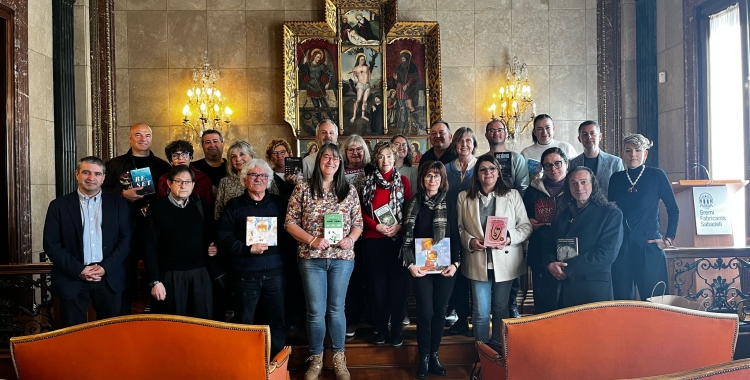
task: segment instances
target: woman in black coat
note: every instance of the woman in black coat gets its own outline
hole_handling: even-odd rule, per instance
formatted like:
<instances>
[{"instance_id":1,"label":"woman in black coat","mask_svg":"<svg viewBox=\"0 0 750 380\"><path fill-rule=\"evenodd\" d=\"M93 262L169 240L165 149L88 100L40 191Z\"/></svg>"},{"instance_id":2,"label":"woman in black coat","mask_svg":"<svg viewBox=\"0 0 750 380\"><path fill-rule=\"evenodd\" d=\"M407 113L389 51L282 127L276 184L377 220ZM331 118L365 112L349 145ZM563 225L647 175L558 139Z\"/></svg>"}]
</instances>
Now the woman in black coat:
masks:
<instances>
[{"instance_id":1,"label":"woman in black coat","mask_svg":"<svg viewBox=\"0 0 750 380\"><path fill-rule=\"evenodd\" d=\"M556 257L551 257L547 266L548 272L559 281L561 287L557 304L558 308L568 307L588 303L613 299L611 267L617 256L623 238L622 223L622 212L605 198L592 171L585 167L580 166L572 169L567 176L562 201L557 210L558 216L552 227L558 238L577 238L578 248L576 257L560 260ZM549 250L553 254L557 253L557 246L551 246Z\"/></svg>"}]
</instances>

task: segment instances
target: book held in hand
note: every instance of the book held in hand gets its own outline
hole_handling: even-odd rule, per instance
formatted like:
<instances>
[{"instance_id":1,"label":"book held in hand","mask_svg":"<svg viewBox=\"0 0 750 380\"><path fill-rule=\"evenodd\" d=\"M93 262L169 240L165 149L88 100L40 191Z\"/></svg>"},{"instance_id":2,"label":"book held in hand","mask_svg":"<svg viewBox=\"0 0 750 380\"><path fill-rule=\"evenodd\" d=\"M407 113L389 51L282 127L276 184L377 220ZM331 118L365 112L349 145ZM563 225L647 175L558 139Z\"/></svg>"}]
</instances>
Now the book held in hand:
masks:
<instances>
[{"instance_id":1,"label":"book held in hand","mask_svg":"<svg viewBox=\"0 0 750 380\"><path fill-rule=\"evenodd\" d=\"M538 223L552 223L555 217L556 209L555 198L539 198L534 203L534 219L536 219Z\"/></svg>"},{"instance_id":2,"label":"book held in hand","mask_svg":"<svg viewBox=\"0 0 750 380\"><path fill-rule=\"evenodd\" d=\"M382 224L389 226L389 227L397 223L396 218L391 208L388 204L384 204L384 205L373 211L378 221Z\"/></svg>"},{"instance_id":3,"label":"book held in hand","mask_svg":"<svg viewBox=\"0 0 750 380\"><path fill-rule=\"evenodd\" d=\"M432 238L417 238L415 241L416 265L419 267L421 271L431 274L440 273L451 264L450 247L450 238L443 238L435 245Z\"/></svg>"},{"instance_id":4,"label":"book held in hand","mask_svg":"<svg viewBox=\"0 0 750 380\"><path fill-rule=\"evenodd\" d=\"M494 156L497 160L500 165L500 168L498 168L503 179L511 188L513 187L512 176L512 169L511 152L498 152L494 153Z\"/></svg>"},{"instance_id":5,"label":"book held in hand","mask_svg":"<svg viewBox=\"0 0 750 380\"><path fill-rule=\"evenodd\" d=\"M537 173L541 170L541 162L537 160L533 159L528 159L527 162L529 174L531 176Z\"/></svg>"},{"instance_id":6,"label":"book held in hand","mask_svg":"<svg viewBox=\"0 0 750 380\"><path fill-rule=\"evenodd\" d=\"M484 239L484 246L491 248L502 248L507 245L507 228L508 218L499 216L487 216L486 227Z\"/></svg>"},{"instance_id":7,"label":"book held in hand","mask_svg":"<svg viewBox=\"0 0 750 380\"><path fill-rule=\"evenodd\" d=\"M285 175L297 175L302 176L303 172L303 159L299 157L285 157Z\"/></svg>"},{"instance_id":8,"label":"book held in hand","mask_svg":"<svg viewBox=\"0 0 750 380\"><path fill-rule=\"evenodd\" d=\"M365 176L364 168L349 168L344 170L345 177L348 184L354 185L355 187L359 187L359 182L363 180Z\"/></svg>"},{"instance_id":9,"label":"book held in hand","mask_svg":"<svg viewBox=\"0 0 750 380\"><path fill-rule=\"evenodd\" d=\"M248 216L246 224L246 245L250 246L254 244L266 244L270 246L277 246L277 217L260 217Z\"/></svg>"},{"instance_id":10,"label":"book held in hand","mask_svg":"<svg viewBox=\"0 0 750 380\"><path fill-rule=\"evenodd\" d=\"M336 244L343 239L343 214L326 214L324 217L324 237L331 245Z\"/></svg>"},{"instance_id":11,"label":"book held in hand","mask_svg":"<svg viewBox=\"0 0 750 380\"><path fill-rule=\"evenodd\" d=\"M134 169L130 171L132 182L132 187L135 188L141 187L143 188L136 193L142 195L154 194L156 190L155 186L150 169L151 168L145 167L146 168Z\"/></svg>"},{"instance_id":12,"label":"book held in hand","mask_svg":"<svg viewBox=\"0 0 750 380\"><path fill-rule=\"evenodd\" d=\"M578 256L578 238L557 238L557 260L562 262L573 258Z\"/></svg>"}]
</instances>

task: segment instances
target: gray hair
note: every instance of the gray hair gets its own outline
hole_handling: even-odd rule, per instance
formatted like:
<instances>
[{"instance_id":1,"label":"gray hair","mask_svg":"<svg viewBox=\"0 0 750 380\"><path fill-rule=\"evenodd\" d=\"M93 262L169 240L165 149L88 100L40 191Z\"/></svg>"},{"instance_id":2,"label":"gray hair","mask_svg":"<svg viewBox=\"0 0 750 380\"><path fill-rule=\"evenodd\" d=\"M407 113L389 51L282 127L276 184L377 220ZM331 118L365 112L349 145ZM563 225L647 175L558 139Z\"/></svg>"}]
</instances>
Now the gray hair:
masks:
<instances>
[{"instance_id":1,"label":"gray hair","mask_svg":"<svg viewBox=\"0 0 750 380\"><path fill-rule=\"evenodd\" d=\"M230 145L230 146L226 153L227 163L226 167L228 176L232 176L235 175L233 166L231 164L231 153L235 150L239 150L247 154L253 158L255 158L256 154L251 144L244 140L239 140Z\"/></svg>"},{"instance_id":2,"label":"gray hair","mask_svg":"<svg viewBox=\"0 0 750 380\"><path fill-rule=\"evenodd\" d=\"M334 121L330 119L324 119L318 123L316 127L316 135L321 125L328 123L333 125L335 128L337 136L338 136L338 127Z\"/></svg>"},{"instance_id":3,"label":"gray hair","mask_svg":"<svg viewBox=\"0 0 750 380\"><path fill-rule=\"evenodd\" d=\"M631 144L637 149L647 150L653 146L653 142L644 136L636 133L637 134L631 134L627 136L623 139L623 146L626 144Z\"/></svg>"},{"instance_id":4,"label":"gray hair","mask_svg":"<svg viewBox=\"0 0 750 380\"><path fill-rule=\"evenodd\" d=\"M270 188L273 179L274 172L266 161L261 159L256 159L254 158L246 163L243 167L239 175L242 182L244 183L246 177L249 171L253 170L254 168L259 167L268 174L267 189Z\"/></svg>"},{"instance_id":5,"label":"gray hair","mask_svg":"<svg viewBox=\"0 0 750 380\"><path fill-rule=\"evenodd\" d=\"M369 163L371 159L369 147L361 136L356 134L352 134L345 140L341 147L343 155L344 168L348 168L350 163L347 156L346 151L351 145L358 145L362 147L363 151L363 164Z\"/></svg>"},{"instance_id":6,"label":"gray hair","mask_svg":"<svg viewBox=\"0 0 750 380\"><path fill-rule=\"evenodd\" d=\"M100 166L102 169L102 174L106 174L106 168L104 162L99 157L93 156L87 156L78 160L76 167L76 172L80 172L82 164L85 163L94 164Z\"/></svg>"}]
</instances>

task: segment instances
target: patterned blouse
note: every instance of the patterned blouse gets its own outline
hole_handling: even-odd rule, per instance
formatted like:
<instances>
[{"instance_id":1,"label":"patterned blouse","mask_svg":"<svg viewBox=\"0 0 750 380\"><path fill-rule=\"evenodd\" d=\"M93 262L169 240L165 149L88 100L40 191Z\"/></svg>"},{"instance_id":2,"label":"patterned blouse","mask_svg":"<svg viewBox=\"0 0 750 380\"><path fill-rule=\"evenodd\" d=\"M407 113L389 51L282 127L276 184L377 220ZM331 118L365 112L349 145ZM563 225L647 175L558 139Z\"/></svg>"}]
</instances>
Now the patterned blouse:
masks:
<instances>
[{"instance_id":1,"label":"patterned blouse","mask_svg":"<svg viewBox=\"0 0 750 380\"><path fill-rule=\"evenodd\" d=\"M239 176L234 175L222 178L218 189L215 201L215 219L219 221L224 208L228 201L241 195L246 191L246 187L242 182Z\"/></svg>"},{"instance_id":2,"label":"patterned blouse","mask_svg":"<svg viewBox=\"0 0 750 380\"><path fill-rule=\"evenodd\" d=\"M334 192L329 191L321 198L314 198L311 190L307 182L303 182L297 185L289 201L285 224L285 228L290 224L296 224L305 231L315 236L323 236L324 228L324 215L338 213L343 215L343 235L347 236L354 227L363 229L363 223L359 199L355 187L350 184L348 196L340 204ZM315 250L305 243L299 242L299 257L304 259L320 258L354 260L354 249L345 250L331 245L327 250Z\"/></svg>"}]
</instances>

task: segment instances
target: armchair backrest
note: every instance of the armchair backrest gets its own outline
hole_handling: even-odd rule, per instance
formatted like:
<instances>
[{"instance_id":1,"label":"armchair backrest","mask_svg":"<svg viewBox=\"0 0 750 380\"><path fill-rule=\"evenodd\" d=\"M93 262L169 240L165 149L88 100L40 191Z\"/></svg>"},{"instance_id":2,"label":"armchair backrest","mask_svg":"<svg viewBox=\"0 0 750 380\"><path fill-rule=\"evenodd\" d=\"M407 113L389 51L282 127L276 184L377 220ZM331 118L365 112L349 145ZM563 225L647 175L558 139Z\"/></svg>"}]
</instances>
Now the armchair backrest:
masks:
<instances>
[{"instance_id":1,"label":"armchair backrest","mask_svg":"<svg viewBox=\"0 0 750 380\"><path fill-rule=\"evenodd\" d=\"M239 325L171 315L143 314L113 318L84 324L46 333L12 338L10 344L11 353L18 379L152 379L204 379L208 378L225 379L267 379L270 350L270 331L268 326Z\"/></svg>"},{"instance_id":2,"label":"armchair backrest","mask_svg":"<svg viewBox=\"0 0 750 380\"><path fill-rule=\"evenodd\" d=\"M508 379L582 379L632 378L667 374L732 361L739 326L738 315L709 313L644 302L628 301L609 301L583 305L524 318L508 319L503 320L504 358Z\"/></svg>"}]
</instances>

